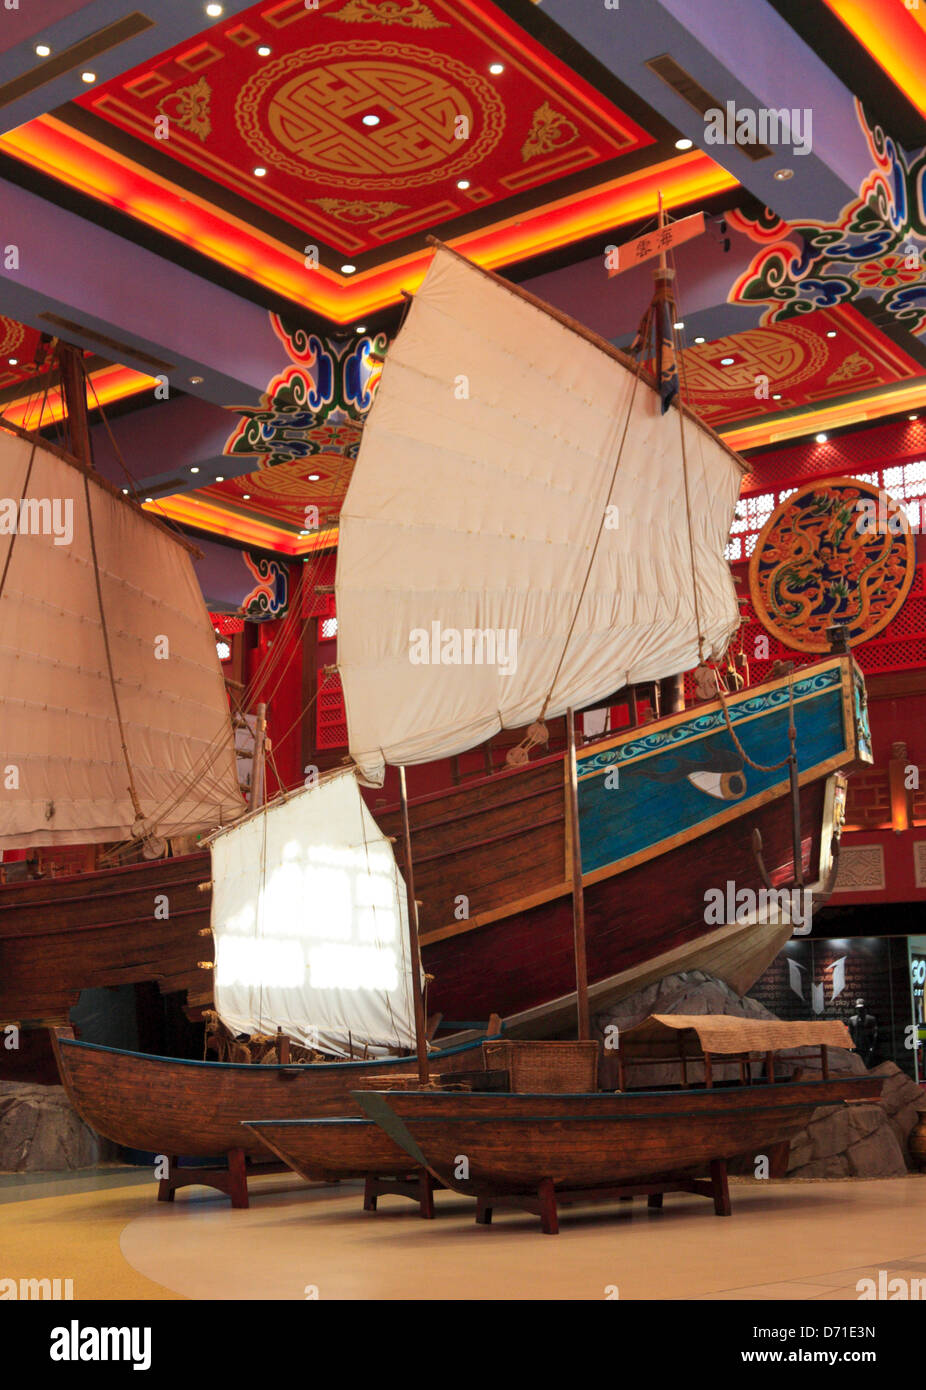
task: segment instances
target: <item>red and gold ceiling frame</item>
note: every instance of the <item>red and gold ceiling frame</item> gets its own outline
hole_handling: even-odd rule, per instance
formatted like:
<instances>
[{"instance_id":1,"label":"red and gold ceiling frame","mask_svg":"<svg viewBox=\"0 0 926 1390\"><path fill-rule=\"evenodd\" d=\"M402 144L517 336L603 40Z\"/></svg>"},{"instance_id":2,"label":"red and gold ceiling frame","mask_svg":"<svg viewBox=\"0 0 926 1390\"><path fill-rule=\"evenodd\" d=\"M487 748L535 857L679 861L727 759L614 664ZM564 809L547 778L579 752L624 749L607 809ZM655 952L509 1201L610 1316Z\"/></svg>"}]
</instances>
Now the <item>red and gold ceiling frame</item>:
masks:
<instances>
[{"instance_id":1,"label":"red and gold ceiling frame","mask_svg":"<svg viewBox=\"0 0 926 1390\"><path fill-rule=\"evenodd\" d=\"M402 289L413 292L422 281L432 253L424 249L348 278L320 266L308 270L303 255L188 192L180 195L175 185L51 116L43 116L0 138L0 150L81 192L130 215L269 290L343 325L400 301ZM669 210L735 189L739 182L701 151L694 151L609 181L580 194L553 201L536 210L500 220L489 227L448 240L450 245L484 267L494 269L566 246L594 234L608 235L621 226L655 213L660 190Z\"/></svg>"},{"instance_id":2,"label":"red and gold ceiling frame","mask_svg":"<svg viewBox=\"0 0 926 1390\"><path fill-rule=\"evenodd\" d=\"M109 405L145 391L153 391L157 384L155 379L123 366L113 364L90 373L89 409L93 410L98 405ZM24 394L3 407L4 418L22 428L37 429L40 411L42 427L60 422L66 414L60 391L57 387L50 390L46 399L42 405L43 388L38 384L43 378L32 378L28 396Z\"/></svg>"},{"instance_id":3,"label":"red and gold ceiling frame","mask_svg":"<svg viewBox=\"0 0 926 1390\"><path fill-rule=\"evenodd\" d=\"M241 542L249 546L297 557L337 545L338 528L334 526L303 536L291 528L264 522L252 514L240 512L231 507L218 505L199 496L180 493L144 504L144 509L175 522Z\"/></svg>"}]
</instances>

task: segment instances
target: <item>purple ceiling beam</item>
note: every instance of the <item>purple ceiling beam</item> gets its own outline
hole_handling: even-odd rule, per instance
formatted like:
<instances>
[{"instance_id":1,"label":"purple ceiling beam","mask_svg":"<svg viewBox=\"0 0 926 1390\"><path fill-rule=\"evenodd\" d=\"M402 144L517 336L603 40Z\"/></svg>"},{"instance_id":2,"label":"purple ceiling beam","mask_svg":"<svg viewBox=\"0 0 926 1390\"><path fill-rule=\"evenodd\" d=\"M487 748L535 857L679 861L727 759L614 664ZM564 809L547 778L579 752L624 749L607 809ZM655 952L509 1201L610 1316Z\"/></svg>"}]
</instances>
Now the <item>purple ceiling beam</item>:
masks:
<instances>
[{"instance_id":1,"label":"purple ceiling beam","mask_svg":"<svg viewBox=\"0 0 926 1390\"><path fill-rule=\"evenodd\" d=\"M6 269L0 256L0 312L45 331L58 332L81 345L152 376L160 374L146 357L162 361L169 383L220 405L256 404L272 376L282 367L285 357L266 310L19 187L0 181L0 244L18 247L19 269ZM80 325L86 332L65 331L43 316L52 313ZM117 341L119 349L104 344L96 334Z\"/></svg>"},{"instance_id":2,"label":"purple ceiling beam","mask_svg":"<svg viewBox=\"0 0 926 1390\"><path fill-rule=\"evenodd\" d=\"M765 0L615 0L614 4L576 4L574 0L543 0L543 11L656 110L739 180L744 187L788 221L803 216L830 220L854 195L871 164L855 115L852 94ZM772 156L753 161L734 143L708 143L703 116L646 65L647 61L668 54L724 107L728 100L738 109L811 111L811 151L795 154L795 142L774 147ZM788 181L776 181L774 174L780 167L794 170Z\"/></svg>"}]
</instances>

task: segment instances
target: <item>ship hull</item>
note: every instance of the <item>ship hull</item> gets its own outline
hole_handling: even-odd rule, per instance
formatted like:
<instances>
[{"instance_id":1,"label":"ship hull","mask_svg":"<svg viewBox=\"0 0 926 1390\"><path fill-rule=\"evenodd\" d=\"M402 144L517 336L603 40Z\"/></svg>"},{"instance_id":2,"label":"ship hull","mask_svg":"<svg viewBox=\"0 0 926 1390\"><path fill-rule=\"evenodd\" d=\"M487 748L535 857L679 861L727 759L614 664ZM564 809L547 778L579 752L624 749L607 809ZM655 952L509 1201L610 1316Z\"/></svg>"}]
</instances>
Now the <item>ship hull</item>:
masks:
<instances>
[{"instance_id":1,"label":"ship hull","mask_svg":"<svg viewBox=\"0 0 926 1390\"><path fill-rule=\"evenodd\" d=\"M404 1150L371 1120L358 1117L341 1117L328 1119L252 1120L244 1126L256 1134L265 1147L294 1171L308 1180L326 1180L365 1177L372 1175L401 1175L417 1167Z\"/></svg>"}]
</instances>

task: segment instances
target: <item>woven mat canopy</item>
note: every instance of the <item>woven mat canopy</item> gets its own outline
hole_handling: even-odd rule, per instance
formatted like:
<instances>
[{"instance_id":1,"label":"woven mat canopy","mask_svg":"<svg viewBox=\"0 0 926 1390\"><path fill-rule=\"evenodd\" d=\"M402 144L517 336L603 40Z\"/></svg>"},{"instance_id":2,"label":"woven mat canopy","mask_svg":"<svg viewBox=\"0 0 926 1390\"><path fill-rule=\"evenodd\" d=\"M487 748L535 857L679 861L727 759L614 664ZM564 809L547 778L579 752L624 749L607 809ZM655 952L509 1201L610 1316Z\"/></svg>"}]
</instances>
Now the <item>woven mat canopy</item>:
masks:
<instances>
[{"instance_id":1,"label":"woven mat canopy","mask_svg":"<svg viewBox=\"0 0 926 1390\"><path fill-rule=\"evenodd\" d=\"M621 1054L630 1059L636 1055L676 1061L683 1051L685 1055L761 1053L807 1046L829 1046L852 1049L853 1043L846 1025L839 1020L807 1021L756 1020L724 1015L652 1015L633 1027L621 1031L619 1042Z\"/></svg>"}]
</instances>

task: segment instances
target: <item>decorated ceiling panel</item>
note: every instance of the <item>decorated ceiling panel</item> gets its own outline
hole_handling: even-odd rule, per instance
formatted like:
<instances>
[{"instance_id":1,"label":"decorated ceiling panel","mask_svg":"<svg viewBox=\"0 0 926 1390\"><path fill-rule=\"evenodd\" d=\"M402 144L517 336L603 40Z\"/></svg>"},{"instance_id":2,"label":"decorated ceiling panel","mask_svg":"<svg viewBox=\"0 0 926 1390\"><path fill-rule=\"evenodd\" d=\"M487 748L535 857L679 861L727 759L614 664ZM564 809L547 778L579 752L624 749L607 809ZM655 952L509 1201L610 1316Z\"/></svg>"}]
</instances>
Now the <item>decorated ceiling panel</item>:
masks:
<instances>
[{"instance_id":1,"label":"decorated ceiling panel","mask_svg":"<svg viewBox=\"0 0 926 1390\"><path fill-rule=\"evenodd\" d=\"M344 254L358 254L597 165L653 142L653 138L485 0L321 0L309 11L302 0L265 0L81 98L84 108Z\"/></svg>"}]
</instances>

